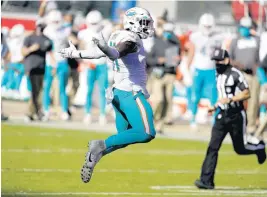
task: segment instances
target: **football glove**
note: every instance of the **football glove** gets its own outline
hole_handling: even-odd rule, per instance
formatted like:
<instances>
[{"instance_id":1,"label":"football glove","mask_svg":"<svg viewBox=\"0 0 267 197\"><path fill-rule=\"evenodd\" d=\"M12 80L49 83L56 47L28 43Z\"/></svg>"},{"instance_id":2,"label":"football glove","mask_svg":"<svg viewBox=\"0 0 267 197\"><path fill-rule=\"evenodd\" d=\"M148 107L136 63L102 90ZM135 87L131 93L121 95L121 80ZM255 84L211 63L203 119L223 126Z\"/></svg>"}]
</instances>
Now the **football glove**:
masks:
<instances>
[{"instance_id":1,"label":"football glove","mask_svg":"<svg viewBox=\"0 0 267 197\"><path fill-rule=\"evenodd\" d=\"M69 47L67 48L61 49L59 52L63 58L80 58L80 53L69 39L68 43L69 41Z\"/></svg>"}]
</instances>

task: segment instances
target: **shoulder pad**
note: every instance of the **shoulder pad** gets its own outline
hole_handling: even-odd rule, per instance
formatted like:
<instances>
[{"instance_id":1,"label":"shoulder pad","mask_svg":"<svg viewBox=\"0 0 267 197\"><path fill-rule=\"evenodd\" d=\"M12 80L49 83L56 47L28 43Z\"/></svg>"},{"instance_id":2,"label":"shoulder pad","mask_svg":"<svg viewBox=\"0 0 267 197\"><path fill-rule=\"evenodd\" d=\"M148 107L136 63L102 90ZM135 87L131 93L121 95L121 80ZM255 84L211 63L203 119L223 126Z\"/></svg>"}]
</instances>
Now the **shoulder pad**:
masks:
<instances>
[{"instance_id":1,"label":"shoulder pad","mask_svg":"<svg viewBox=\"0 0 267 197\"><path fill-rule=\"evenodd\" d=\"M129 31L122 30L114 32L113 36L113 40L115 36L116 42L116 43L121 42L131 41L132 42L136 42L136 43L140 41L140 39L137 34L134 33Z\"/></svg>"}]
</instances>

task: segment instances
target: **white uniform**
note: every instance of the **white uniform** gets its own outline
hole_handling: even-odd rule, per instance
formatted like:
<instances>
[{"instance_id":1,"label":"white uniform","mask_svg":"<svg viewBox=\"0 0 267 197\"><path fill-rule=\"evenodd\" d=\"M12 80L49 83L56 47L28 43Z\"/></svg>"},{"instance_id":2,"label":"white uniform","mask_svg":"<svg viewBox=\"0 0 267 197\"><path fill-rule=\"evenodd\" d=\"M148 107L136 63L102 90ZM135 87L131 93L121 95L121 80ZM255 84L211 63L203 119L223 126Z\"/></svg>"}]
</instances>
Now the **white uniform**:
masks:
<instances>
[{"instance_id":1,"label":"white uniform","mask_svg":"<svg viewBox=\"0 0 267 197\"><path fill-rule=\"evenodd\" d=\"M214 34L209 37L204 35L200 32L194 32L190 37L190 41L194 44L195 48L195 54L193 59L192 66L198 69L204 70L215 69L215 62L211 60L211 56L216 46L217 47L221 47L223 41L225 37L225 35L217 33L212 33Z\"/></svg>"},{"instance_id":2,"label":"white uniform","mask_svg":"<svg viewBox=\"0 0 267 197\"><path fill-rule=\"evenodd\" d=\"M90 48L95 47L92 41L92 37L97 36L101 30L105 40L108 40L112 30L112 25L110 22L103 20L96 28L96 29L89 28L82 30L78 33L78 39L84 42L85 44L85 50ZM98 65L104 64L106 63L106 59L104 56L103 58L95 59L88 59L82 61L93 63L91 64Z\"/></svg>"},{"instance_id":3,"label":"white uniform","mask_svg":"<svg viewBox=\"0 0 267 197\"><path fill-rule=\"evenodd\" d=\"M12 38L7 40L7 44L11 55L11 60L10 58L11 63L17 63L22 61L23 59L22 50L24 39L24 37L20 37L16 38Z\"/></svg>"},{"instance_id":4,"label":"white uniform","mask_svg":"<svg viewBox=\"0 0 267 197\"><path fill-rule=\"evenodd\" d=\"M260 43L260 50L259 52L260 62L263 61L264 58L267 54L267 46L266 48L267 44L267 32L263 32L265 33L262 33Z\"/></svg>"},{"instance_id":5,"label":"white uniform","mask_svg":"<svg viewBox=\"0 0 267 197\"><path fill-rule=\"evenodd\" d=\"M63 48L69 47L68 46L68 37L70 34L70 28L67 27L55 28L52 26L47 26L44 30L44 35L48 37L48 38L52 40L53 46L54 55L57 62L59 62L65 60L58 52L59 51ZM50 59L48 55L47 54L46 60L47 58L47 65L51 66Z\"/></svg>"},{"instance_id":6,"label":"white uniform","mask_svg":"<svg viewBox=\"0 0 267 197\"><path fill-rule=\"evenodd\" d=\"M112 62L113 66L114 74L114 83L113 87L121 90L128 91L136 91L136 92L141 90L148 99L149 95L146 88L147 77L146 68L146 63L145 52L142 41L137 34L129 31L124 30L120 30L114 32L110 37L108 44L112 47L116 47L120 43L128 41L134 42L137 44L138 48L137 52L131 53L123 57Z\"/></svg>"}]
</instances>

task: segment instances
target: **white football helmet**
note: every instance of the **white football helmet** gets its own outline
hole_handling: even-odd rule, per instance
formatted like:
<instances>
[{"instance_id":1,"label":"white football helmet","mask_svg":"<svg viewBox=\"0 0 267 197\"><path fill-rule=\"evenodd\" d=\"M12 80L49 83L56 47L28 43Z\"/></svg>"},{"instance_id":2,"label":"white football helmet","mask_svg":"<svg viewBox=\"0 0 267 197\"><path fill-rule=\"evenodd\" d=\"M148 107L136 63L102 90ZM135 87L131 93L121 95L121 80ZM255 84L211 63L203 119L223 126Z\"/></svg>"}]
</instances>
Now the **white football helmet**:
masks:
<instances>
[{"instance_id":1,"label":"white football helmet","mask_svg":"<svg viewBox=\"0 0 267 197\"><path fill-rule=\"evenodd\" d=\"M86 17L86 23L89 25L95 25L100 23L103 19L102 14L98 11L96 10L92 10L94 11L89 12Z\"/></svg>"},{"instance_id":2,"label":"white football helmet","mask_svg":"<svg viewBox=\"0 0 267 197\"><path fill-rule=\"evenodd\" d=\"M17 24L15 25L14 25L10 31L10 38L19 38L24 36L25 30L24 26L21 24Z\"/></svg>"},{"instance_id":3,"label":"white football helmet","mask_svg":"<svg viewBox=\"0 0 267 197\"><path fill-rule=\"evenodd\" d=\"M240 20L240 26L251 28L252 26L252 19L249 17L242 17Z\"/></svg>"},{"instance_id":4,"label":"white football helmet","mask_svg":"<svg viewBox=\"0 0 267 197\"><path fill-rule=\"evenodd\" d=\"M54 10L50 11L46 17L46 21L47 25L52 25L56 27L59 27L63 22L63 18L62 13L58 10Z\"/></svg>"},{"instance_id":5,"label":"white football helmet","mask_svg":"<svg viewBox=\"0 0 267 197\"><path fill-rule=\"evenodd\" d=\"M137 34L143 39L145 39L149 37L154 35L154 27L153 25L154 21L151 16L149 12L145 9L137 7L135 7L126 11L124 15L123 24L125 30L129 30Z\"/></svg>"},{"instance_id":6,"label":"white football helmet","mask_svg":"<svg viewBox=\"0 0 267 197\"><path fill-rule=\"evenodd\" d=\"M199 28L202 33L202 34L207 36L211 34L214 29L215 25L215 19L213 15L208 13L206 13L202 15L199 20Z\"/></svg>"}]
</instances>

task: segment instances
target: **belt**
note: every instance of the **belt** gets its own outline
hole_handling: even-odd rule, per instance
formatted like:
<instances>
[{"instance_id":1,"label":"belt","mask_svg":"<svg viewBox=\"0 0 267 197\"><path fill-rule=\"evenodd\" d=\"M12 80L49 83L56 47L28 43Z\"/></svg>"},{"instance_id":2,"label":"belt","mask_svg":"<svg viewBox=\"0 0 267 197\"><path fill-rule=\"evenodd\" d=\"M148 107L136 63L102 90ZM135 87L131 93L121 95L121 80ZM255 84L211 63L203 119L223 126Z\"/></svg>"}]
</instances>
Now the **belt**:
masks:
<instances>
[{"instance_id":1,"label":"belt","mask_svg":"<svg viewBox=\"0 0 267 197\"><path fill-rule=\"evenodd\" d=\"M245 109L239 108L228 108L230 109L222 110L220 111L225 114L227 114L225 115L231 114L231 115L239 113L243 110Z\"/></svg>"}]
</instances>

